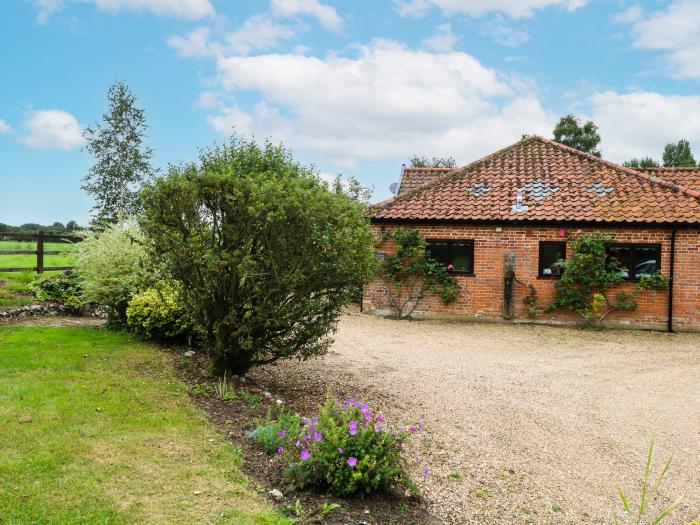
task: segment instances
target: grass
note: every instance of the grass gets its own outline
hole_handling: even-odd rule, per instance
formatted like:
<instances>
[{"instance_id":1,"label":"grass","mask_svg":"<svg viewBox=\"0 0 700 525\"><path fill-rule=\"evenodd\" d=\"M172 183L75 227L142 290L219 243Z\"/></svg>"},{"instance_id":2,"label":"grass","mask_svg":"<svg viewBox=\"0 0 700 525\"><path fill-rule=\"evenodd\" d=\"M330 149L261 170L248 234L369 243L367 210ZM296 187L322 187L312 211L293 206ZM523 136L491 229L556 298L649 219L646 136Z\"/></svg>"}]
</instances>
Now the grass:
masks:
<instances>
[{"instance_id":1,"label":"grass","mask_svg":"<svg viewBox=\"0 0 700 525\"><path fill-rule=\"evenodd\" d=\"M33 302L31 291L29 286L39 275L34 272L0 272L0 307L24 306ZM8 255L0 254L0 267L36 267L36 255ZM72 253L58 255L46 255L44 259L44 266L71 266L75 262ZM31 241L0 241L0 250L36 250L36 242ZM54 243L48 242L44 245L46 251L64 251L69 252L74 249L74 245L65 243Z\"/></svg>"},{"instance_id":2,"label":"grass","mask_svg":"<svg viewBox=\"0 0 700 525\"><path fill-rule=\"evenodd\" d=\"M165 356L123 334L71 328L0 327L0 474L0 521L4 524L34 523L173 524L183 523L280 525L291 523L270 510L239 472L243 453L221 437L189 399L185 385L176 378ZM23 416L31 416L31 422L21 423Z\"/></svg>"}]
</instances>

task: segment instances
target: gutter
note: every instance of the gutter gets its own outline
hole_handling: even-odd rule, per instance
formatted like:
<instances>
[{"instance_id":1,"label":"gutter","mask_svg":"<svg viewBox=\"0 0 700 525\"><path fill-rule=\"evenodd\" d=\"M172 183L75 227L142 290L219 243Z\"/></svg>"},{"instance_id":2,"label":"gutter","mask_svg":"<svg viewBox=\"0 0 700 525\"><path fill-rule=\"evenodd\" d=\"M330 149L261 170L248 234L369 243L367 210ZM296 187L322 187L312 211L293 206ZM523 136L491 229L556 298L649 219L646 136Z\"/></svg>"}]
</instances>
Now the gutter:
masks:
<instances>
[{"instance_id":1,"label":"gutter","mask_svg":"<svg viewBox=\"0 0 700 525\"><path fill-rule=\"evenodd\" d=\"M674 278L675 254L675 245L677 228L673 227L671 234L670 253L670 271L669 275L668 310L668 323L667 330L669 333L673 333L673 300Z\"/></svg>"}]
</instances>

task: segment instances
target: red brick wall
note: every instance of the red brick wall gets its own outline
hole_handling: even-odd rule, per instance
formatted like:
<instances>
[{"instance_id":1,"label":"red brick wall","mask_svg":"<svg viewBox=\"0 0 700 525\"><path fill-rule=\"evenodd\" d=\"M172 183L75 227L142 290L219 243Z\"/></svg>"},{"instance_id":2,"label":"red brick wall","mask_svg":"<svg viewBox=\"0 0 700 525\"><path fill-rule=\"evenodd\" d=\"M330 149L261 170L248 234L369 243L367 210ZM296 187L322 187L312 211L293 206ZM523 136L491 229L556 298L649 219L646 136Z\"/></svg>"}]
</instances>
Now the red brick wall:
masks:
<instances>
[{"instance_id":1,"label":"red brick wall","mask_svg":"<svg viewBox=\"0 0 700 525\"><path fill-rule=\"evenodd\" d=\"M535 321L552 323L577 322L581 319L575 314L563 311L545 313L544 308L551 302L554 292L554 279L538 278L539 241L563 241L562 229L557 227L502 226L500 233L495 225L401 225L419 230L426 239L461 239L474 241L474 276L455 275L462 289L458 301L444 305L437 294L430 294L422 301L414 313L414 317L429 317L502 319L504 255L509 251L515 253L516 277L527 285L532 284L537 291L539 306ZM700 232L696 230L681 230L677 232L674 295L674 327L679 330L688 329L700 330ZM604 324L666 329L668 306L668 290L642 291L638 299L638 309L631 312L616 311L609 315ZM663 276L669 276L671 229L602 228L597 230L612 235L617 242L630 243L657 243L662 245L661 270ZM387 284L380 277L365 287L363 303L365 311L380 314L391 314L387 297ZM528 307L522 301L528 292L527 288L516 283L514 290L514 320L529 320ZM391 241L386 241L378 247L380 252L392 253L395 247ZM635 283L625 283L619 288L632 291ZM397 225L384 225L387 232L395 230ZM594 231L583 227L582 231ZM564 229L565 234L572 230Z\"/></svg>"}]
</instances>

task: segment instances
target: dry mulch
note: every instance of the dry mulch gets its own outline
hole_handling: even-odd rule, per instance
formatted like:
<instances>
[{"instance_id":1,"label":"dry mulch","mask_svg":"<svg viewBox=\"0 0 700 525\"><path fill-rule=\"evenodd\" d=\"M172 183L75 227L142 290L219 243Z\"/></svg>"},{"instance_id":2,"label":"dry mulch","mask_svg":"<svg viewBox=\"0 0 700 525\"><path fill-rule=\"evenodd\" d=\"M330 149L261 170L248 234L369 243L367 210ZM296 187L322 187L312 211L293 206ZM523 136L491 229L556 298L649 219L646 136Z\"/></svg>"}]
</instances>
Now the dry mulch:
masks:
<instances>
[{"instance_id":1,"label":"dry mulch","mask_svg":"<svg viewBox=\"0 0 700 525\"><path fill-rule=\"evenodd\" d=\"M76 327L99 328L105 323L105 319L90 317L66 316L26 316L28 317L10 318L4 320L0 320L0 326L6 325L19 326L46 327Z\"/></svg>"}]
</instances>

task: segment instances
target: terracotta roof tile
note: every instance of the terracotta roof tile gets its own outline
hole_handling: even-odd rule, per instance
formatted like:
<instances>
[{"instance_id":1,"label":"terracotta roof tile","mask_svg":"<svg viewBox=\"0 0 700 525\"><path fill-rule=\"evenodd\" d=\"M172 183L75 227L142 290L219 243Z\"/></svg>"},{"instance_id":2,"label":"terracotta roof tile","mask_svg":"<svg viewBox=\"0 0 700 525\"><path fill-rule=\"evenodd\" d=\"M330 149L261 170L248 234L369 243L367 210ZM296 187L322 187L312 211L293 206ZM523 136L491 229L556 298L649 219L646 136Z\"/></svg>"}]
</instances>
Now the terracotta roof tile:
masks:
<instances>
[{"instance_id":1,"label":"terracotta roof tile","mask_svg":"<svg viewBox=\"0 0 700 525\"><path fill-rule=\"evenodd\" d=\"M540 137L530 137L461 168L443 170L406 168L397 196L371 207L374 219L397 220L455 219L461 220L496 221L522 220L531 221L579 221L660 223L679 222L700 224L700 193L700 189L681 185L689 179L689 169L678 175L673 172L651 174L645 171L627 168ZM522 205L517 207L518 195ZM700 182L700 168L696 174Z\"/></svg>"}]
</instances>

